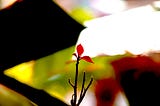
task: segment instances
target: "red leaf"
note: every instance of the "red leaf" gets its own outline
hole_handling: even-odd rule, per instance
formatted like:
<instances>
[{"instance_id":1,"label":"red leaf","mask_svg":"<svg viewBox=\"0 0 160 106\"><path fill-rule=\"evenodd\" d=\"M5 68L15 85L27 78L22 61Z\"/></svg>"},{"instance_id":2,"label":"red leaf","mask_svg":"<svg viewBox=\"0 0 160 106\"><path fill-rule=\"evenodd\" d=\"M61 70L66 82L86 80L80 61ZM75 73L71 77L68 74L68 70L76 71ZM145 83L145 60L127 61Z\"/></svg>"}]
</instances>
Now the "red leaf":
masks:
<instances>
[{"instance_id":1,"label":"red leaf","mask_svg":"<svg viewBox=\"0 0 160 106\"><path fill-rule=\"evenodd\" d=\"M88 62L93 63L94 63L90 57L88 56L84 56L80 58Z\"/></svg>"},{"instance_id":2,"label":"red leaf","mask_svg":"<svg viewBox=\"0 0 160 106\"><path fill-rule=\"evenodd\" d=\"M80 44L79 44L76 49L79 57L80 56L81 56L84 51L83 46Z\"/></svg>"}]
</instances>

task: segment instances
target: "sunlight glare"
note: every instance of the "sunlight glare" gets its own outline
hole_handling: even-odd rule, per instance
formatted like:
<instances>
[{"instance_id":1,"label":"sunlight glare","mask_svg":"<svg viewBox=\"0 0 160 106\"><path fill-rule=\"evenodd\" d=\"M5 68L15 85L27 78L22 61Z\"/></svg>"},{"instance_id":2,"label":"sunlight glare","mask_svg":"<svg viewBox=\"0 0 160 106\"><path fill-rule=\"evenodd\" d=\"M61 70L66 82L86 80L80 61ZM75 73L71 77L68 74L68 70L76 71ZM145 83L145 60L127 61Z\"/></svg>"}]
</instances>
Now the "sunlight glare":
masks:
<instances>
[{"instance_id":1,"label":"sunlight glare","mask_svg":"<svg viewBox=\"0 0 160 106\"><path fill-rule=\"evenodd\" d=\"M13 4L13 3L17 1L18 0L1 0L0 3L0 9L6 8L7 7Z\"/></svg>"},{"instance_id":2,"label":"sunlight glare","mask_svg":"<svg viewBox=\"0 0 160 106\"><path fill-rule=\"evenodd\" d=\"M92 3L92 7L104 13L110 14L115 13L121 11L122 11L126 8L125 4L123 0L94 0Z\"/></svg>"},{"instance_id":3,"label":"sunlight glare","mask_svg":"<svg viewBox=\"0 0 160 106\"><path fill-rule=\"evenodd\" d=\"M85 51L84 51L83 55L88 55L92 57L103 54L110 55L124 54L127 51L133 54L144 54L150 51L159 51L160 49L159 33L160 17L160 12L154 11L152 10L150 6L143 6L145 7L141 7L122 12L108 16L101 17L90 21L86 21L85 24L86 28L83 30L81 32L78 39L77 44L81 43L84 47Z\"/></svg>"}]
</instances>

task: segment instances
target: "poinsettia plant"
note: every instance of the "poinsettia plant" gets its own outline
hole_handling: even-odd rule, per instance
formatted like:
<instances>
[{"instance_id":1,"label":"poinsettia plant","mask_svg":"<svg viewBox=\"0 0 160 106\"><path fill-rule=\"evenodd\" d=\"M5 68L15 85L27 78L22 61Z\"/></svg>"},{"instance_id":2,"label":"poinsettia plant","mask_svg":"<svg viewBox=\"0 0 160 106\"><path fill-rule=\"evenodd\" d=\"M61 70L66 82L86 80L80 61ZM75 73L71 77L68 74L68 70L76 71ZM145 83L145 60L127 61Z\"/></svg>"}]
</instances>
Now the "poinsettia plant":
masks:
<instances>
[{"instance_id":1,"label":"poinsettia plant","mask_svg":"<svg viewBox=\"0 0 160 106\"><path fill-rule=\"evenodd\" d=\"M71 106L79 106L85 96L86 93L88 89L92 83L93 82L93 78L91 78L89 83L86 88L84 87L85 83L85 71L83 74L83 78L81 90L80 95L78 100L77 89L78 82L77 84L78 80L78 76L79 70L78 72L78 67L80 60L84 60L91 63L94 63L90 57L88 56L82 56L82 55L84 51L84 49L82 45L80 44L78 45L77 45L76 49L77 53L73 53L73 54L76 58L76 68L75 77L74 84L72 83L70 79L69 80L69 84L73 87L74 91L74 95L73 93L70 103L71 101Z\"/></svg>"}]
</instances>

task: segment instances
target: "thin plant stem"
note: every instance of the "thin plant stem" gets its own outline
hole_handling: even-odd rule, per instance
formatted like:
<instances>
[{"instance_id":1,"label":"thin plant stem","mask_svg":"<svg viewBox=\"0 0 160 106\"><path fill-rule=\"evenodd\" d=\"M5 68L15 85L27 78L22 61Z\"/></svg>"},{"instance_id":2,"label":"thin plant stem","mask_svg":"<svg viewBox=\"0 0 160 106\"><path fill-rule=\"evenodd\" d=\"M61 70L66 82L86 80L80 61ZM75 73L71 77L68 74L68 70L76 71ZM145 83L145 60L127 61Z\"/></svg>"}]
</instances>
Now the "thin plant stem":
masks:
<instances>
[{"instance_id":1,"label":"thin plant stem","mask_svg":"<svg viewBox=\"0 0 160 106\"><path fill-rule=\"evenodd\" d=\"M73 106L76 106L77 98L77 89L78 75L78 68L80 57L79 56L77 57L76 68L75 78L75 82L74 85L75 83L74 88L74 93Z\"/></svg>"},{"instance_id":2,"label":"thin plant stem","mask_svg":"<svg viewBox=\"0 0 160 106\"><path fill-rule=\"evenodd\" d=\"M76 65L75 79L74 82L75 80L74 85L69 78L69 81L68 79L69 84L73 87L74 91L74 95L73 93L71 101L71 106L79 106L83 99L88 89L92 83L93 79L92 77L89 83L86 88L84 87L85 85L86 78L85 73L84 71L83 78L82 85L79 99L78 100L78 104L77 101L77 92L78 78L78 73L79 75L78 71L78 67L80 59L79 55L77 58Z\"/></svg>"}]
</instances>

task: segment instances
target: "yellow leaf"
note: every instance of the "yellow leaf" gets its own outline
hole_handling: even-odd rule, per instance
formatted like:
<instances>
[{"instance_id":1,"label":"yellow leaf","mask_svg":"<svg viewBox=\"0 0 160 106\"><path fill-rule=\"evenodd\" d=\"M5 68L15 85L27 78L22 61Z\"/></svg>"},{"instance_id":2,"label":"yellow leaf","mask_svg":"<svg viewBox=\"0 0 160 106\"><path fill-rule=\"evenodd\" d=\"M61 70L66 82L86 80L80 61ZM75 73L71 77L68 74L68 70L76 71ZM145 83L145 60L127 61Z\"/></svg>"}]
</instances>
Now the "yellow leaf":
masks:
<instances>
[{"instance_id":1,"label":"yellow leaf","mask_svg":"<svg viewBox=\"0 0 160 106\"><path fill-rule=\"evenodd\" d=\"M36 62L32 60L32 61L27 62L23 63L20 64L8 69L4 71L4 74L11 77L16 79L17 80L23 83L31 85L32 83L33 68L35 63Z\"/></svg>"}]
</instances>

